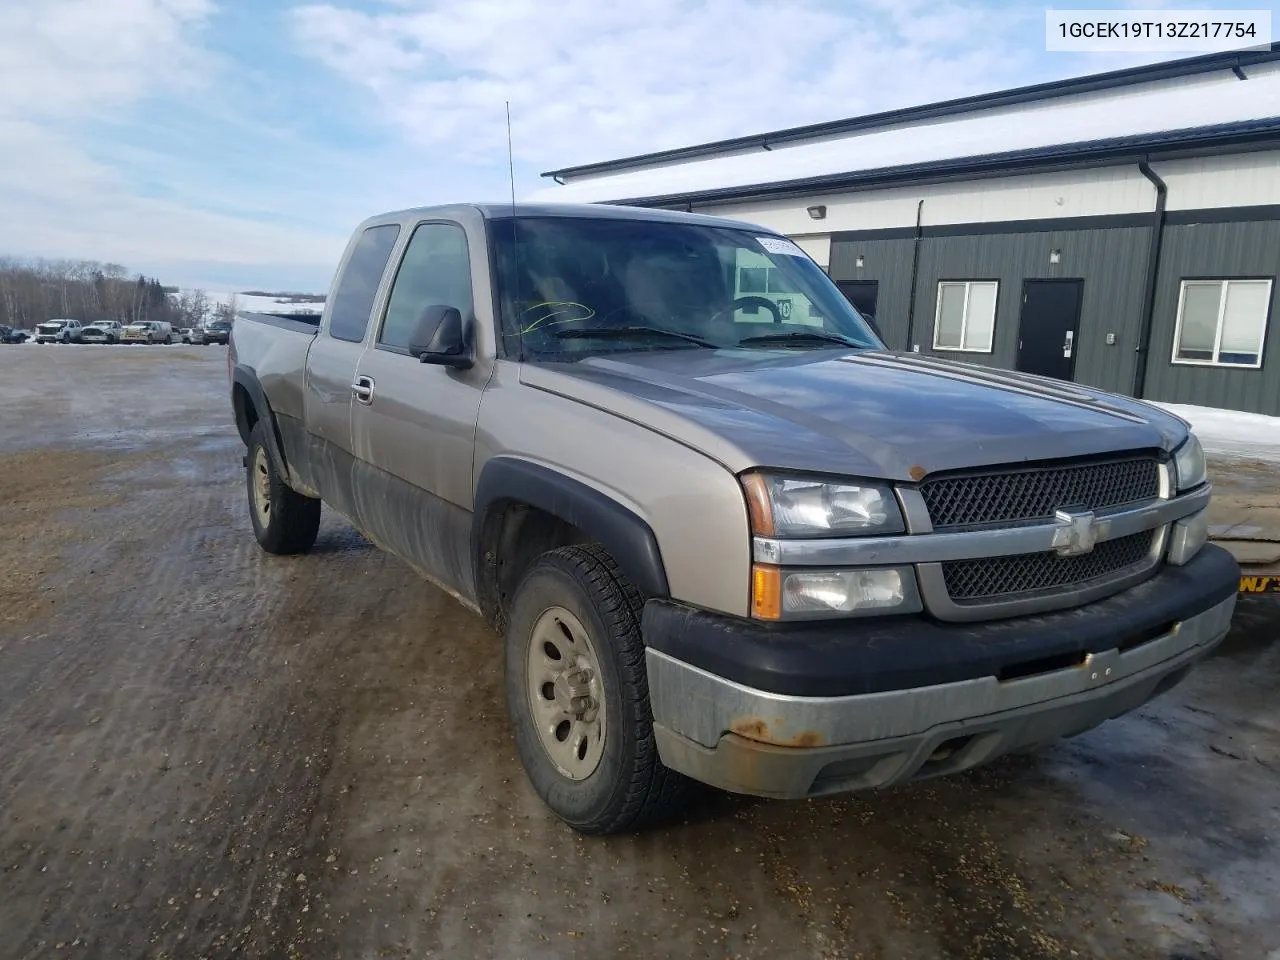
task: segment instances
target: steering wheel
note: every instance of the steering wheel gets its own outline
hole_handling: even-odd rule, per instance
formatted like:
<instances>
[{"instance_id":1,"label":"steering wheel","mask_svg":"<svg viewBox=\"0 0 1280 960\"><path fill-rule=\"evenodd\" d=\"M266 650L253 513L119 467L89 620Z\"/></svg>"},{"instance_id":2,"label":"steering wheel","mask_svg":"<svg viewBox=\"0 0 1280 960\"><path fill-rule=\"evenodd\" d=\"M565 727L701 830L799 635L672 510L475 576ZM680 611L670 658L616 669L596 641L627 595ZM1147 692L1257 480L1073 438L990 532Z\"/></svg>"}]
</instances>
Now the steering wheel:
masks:
<instances>
[{"instance_id":1,"label":"steering wheel","mask_svg":"<svg viewBox=\"0 0 1280 960\"><path fill-rule=\"evenodd\" d=\"M783 320L781 312L776 302L768 298L754 295L736 297L731 304L731 310L736 311L743 307L753 305L766 307L772 314L774 324L781 324Z\"/></svg>"}]
</instances>

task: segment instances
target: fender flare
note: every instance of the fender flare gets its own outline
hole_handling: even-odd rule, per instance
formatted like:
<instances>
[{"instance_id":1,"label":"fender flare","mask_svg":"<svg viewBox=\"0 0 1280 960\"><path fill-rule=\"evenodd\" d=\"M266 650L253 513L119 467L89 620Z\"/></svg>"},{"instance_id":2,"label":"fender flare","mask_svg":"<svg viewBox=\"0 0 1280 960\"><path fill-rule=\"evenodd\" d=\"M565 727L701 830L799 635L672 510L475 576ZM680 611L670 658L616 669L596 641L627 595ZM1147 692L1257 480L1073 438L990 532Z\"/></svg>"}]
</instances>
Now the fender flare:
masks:
<instances>
[{"instance_id":1,"label":"fender flare","mask_svg":"<svg viewBox=\"0 0 1280 960\"><path fill-rule=\"evenodd\" d=\"M237 365L232 372L232 406L237 429L244 443L248 447L249 439L248 419L237 405L235 386L242 387L256 410L259 420L265 420L270 426L268 433L268 451L280 476L286 478L290 476L275 416L261 384L252 368L242 365Z\"/></svg>"},{"instance_id":2,"label":"fender flare","mask_svg":"<svg viewBox=\"0 0 1280 960\"><path fill-rule=\"evenodd\" d=\"M657 540L650 526L633 511L602 492L546 466L517 458L498 456L487 461L481 472L474 497L471 545L478 593L486 570L485 537L490 515L505 502L524 504L544 511L581 530L607 550L631 582L645 597L668 597L669 587Z\"/></svg>"}]
</instances>

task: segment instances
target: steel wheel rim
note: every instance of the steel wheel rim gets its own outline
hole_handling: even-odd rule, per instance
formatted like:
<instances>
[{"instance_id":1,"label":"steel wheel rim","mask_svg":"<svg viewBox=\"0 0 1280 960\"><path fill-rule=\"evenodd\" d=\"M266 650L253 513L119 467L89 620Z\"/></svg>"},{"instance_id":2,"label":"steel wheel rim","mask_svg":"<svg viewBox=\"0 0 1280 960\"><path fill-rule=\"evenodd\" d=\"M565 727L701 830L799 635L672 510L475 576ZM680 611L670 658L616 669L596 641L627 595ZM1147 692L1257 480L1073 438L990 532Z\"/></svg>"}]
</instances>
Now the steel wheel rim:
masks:
<instances>
[{"instance_id":1,"label":"steel wheel rim","mask_svg":"<svg viewBox=\"0 0 1280 960\"><path fill-rule=\"evenodd\" d=\"M253 478L251 482L251 487L254 507L260 526L265 529L269 524L271 512L271 499L269 466L265 449L260 447L255 452L252 464Z\"/></svg>"},{"instance_id":2,"label":"steel wheel rim","mask_svg":"<svg viewBox=\"0 0 1280 960\"><path fill-rule=\"evenodd\" d=\"M526 656L526 688L531 716L542 748L562 776L575 781L586 779L596 770L602 758L607 733L604 694L597 653L588 632L579 619L565 608L556 606L543 611L532 628Z\"/></svg>"}]
</instances>

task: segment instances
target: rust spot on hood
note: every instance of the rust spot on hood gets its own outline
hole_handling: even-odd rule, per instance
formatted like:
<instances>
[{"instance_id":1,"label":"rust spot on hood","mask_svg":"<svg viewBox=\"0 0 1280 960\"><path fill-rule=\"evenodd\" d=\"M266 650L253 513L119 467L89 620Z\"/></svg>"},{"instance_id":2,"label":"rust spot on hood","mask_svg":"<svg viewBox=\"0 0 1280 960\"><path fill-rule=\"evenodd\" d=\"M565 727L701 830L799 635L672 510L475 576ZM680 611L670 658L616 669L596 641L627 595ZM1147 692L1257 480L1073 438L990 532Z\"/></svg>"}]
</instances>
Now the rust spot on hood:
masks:
<instances>
[{"instance_id":1,"label":"rust spot on hood","mask_svg":"<svg viewBox=\"0 0 1280 960\"><path fill-rule=\"evenodd\" d=\"M804 748L820 746L823 742L822 736L815 731L802 731L793 735L786 731L782 718L775 718L772 726L765 718L755 717L745 717L734 721L731 726L732 732L748 739L779 746Z\"/></svg>"},{"instance_id":2,"label":"rust spot on hood","mask_svg":"<svg viewBox=\"0 0 1280 960\"><path fill-rule=\"evenodd\" d=\"M915 481L918 481L924 478L928 472L923 466L918 465L914 465L910 467L908 472L911 479Z\"/></svg>"}]
</instances>

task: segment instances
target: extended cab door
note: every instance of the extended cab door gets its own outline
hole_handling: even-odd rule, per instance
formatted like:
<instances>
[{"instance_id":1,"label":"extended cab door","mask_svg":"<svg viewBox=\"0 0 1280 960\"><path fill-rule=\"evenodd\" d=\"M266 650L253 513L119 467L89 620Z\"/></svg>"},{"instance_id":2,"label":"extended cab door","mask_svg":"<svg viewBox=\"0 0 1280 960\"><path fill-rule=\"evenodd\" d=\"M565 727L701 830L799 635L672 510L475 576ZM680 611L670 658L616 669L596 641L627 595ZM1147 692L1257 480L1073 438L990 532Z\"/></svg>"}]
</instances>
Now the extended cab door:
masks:
<instances>
[{"instance_id":1,"label":"extended cab door","mask_svg":"<svg viewBox=\"0 0 1280 960\"><path fill-rule=\"evenodd\" d=\"M310 461L321 497L350 517L354 506L351 472L353 450L351 416L356 370L380 286L400 231L399 224L378 224L364 230L353 242L342 266L323 327L308 350L305 375L304 414L309 437Z\"/></svg>"},{"instance_id":2,"label":"extended cab door","mask_svg":"<svg viewBox=\"0 0 1280 960\"><path fill-rule=\"evenodd\" d=\"M356 378L368 387L369 395L356 398L352 414L353 448L358 460L358 494L361 523L377 538L439 584L471 601L475 597L470 547L474 441L479 407L492 364L476 352L476 364L465 370L423 363L409 354L409 339L429 306L450 306L461 312L474 350L476 329L470 247L464 227L453 221L428 221L415 226L396 271L381 321L374 330L370 348L361 356ZM482 238L477 238L478 256L484 255Z\"/></svg>"}]
</instances>

